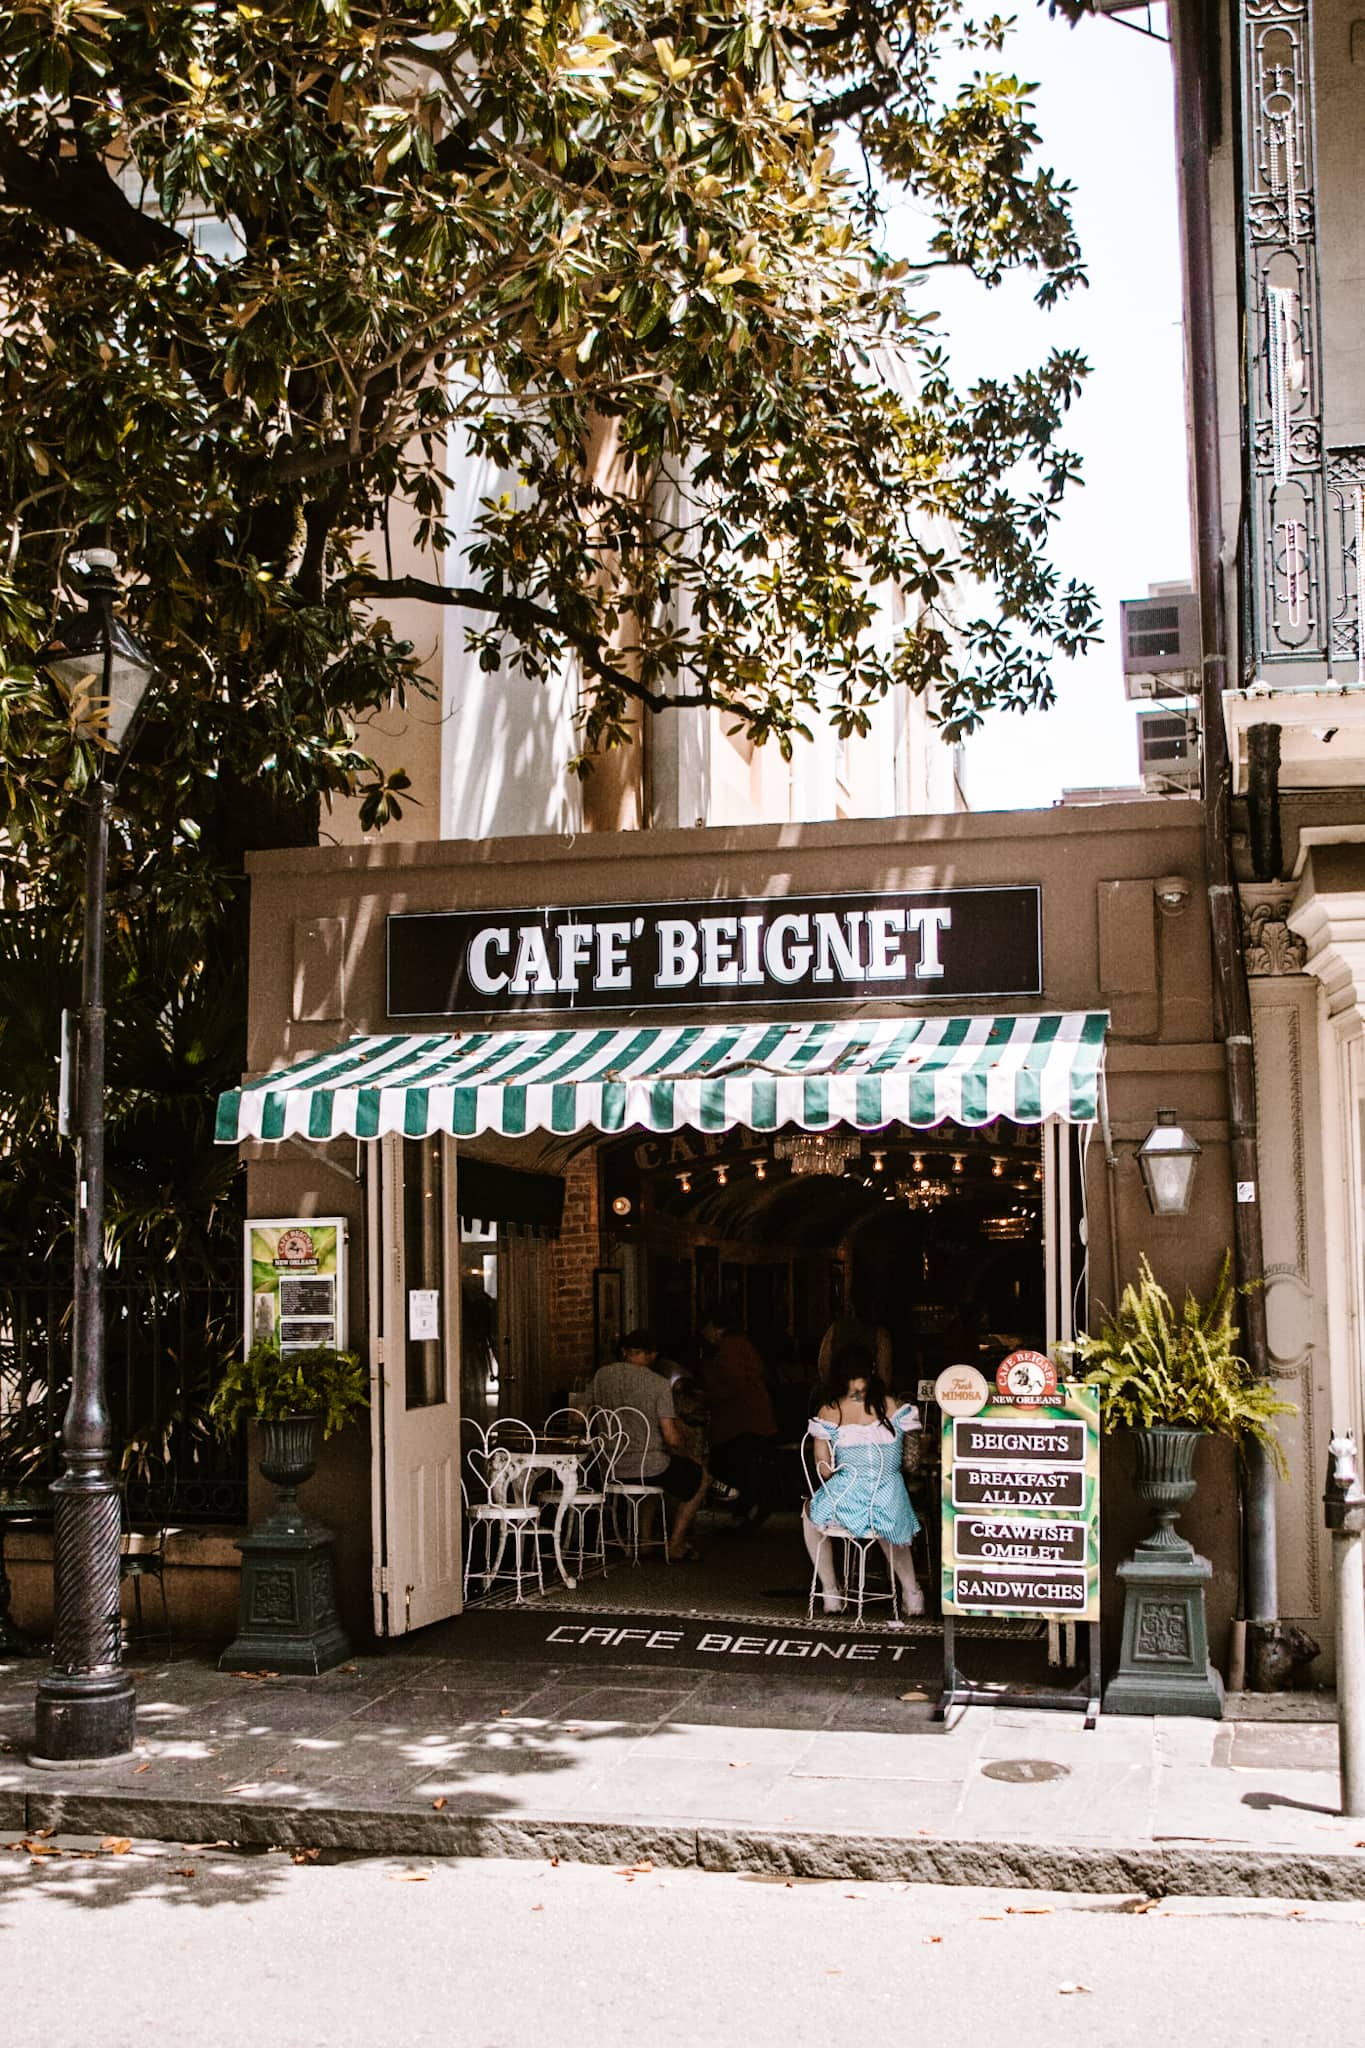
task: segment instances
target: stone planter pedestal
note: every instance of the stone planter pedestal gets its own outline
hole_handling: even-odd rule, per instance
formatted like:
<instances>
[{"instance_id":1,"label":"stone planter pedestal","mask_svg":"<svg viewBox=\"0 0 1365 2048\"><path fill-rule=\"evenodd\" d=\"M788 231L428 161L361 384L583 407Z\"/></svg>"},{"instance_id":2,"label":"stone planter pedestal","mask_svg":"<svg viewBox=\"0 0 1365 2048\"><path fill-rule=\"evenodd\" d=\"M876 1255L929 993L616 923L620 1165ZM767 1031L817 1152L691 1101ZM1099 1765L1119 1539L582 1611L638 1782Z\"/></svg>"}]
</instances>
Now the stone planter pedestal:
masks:
<instances>
[{"instance_id":1,"label":"stone planter pedestal","mask_svg":"<svg viewBox=\"0 0 1365 2048\"><path fill-rule=\"evenodd\" d=\"M238 1635L219 1660L220 1671L267 1670L292 1675L317 1675L349 1657L351 1645L340 1625L335 1604L332 1533L301 1510L295 1495L316 1468L319 1417L307 1414L259 1424L263 1443L259 1470L279 1491L269 1517L239 1542L241 1576Z\"/></svg>"},{"instance_id":2,"label":"stone planter pedestal","mask_svg":"<svg viewBox=\"0 0 1365 2048\"><path fill-rule=\"evenodd\" d=\"M1155 1507L1157 1527L1117 1573L1126 1590L1120 1668L1104 1693L1104 1712L1149 1715L1183 1715L1222 1719L1223 1683L1209 1661L1205 1599L1212 1568L1174 1528L1179 1512L1196 1491L1192 1462L1203 1432L1174 1428L1135 1430L1138 1496Z\"/></svg>"}]
</instances>

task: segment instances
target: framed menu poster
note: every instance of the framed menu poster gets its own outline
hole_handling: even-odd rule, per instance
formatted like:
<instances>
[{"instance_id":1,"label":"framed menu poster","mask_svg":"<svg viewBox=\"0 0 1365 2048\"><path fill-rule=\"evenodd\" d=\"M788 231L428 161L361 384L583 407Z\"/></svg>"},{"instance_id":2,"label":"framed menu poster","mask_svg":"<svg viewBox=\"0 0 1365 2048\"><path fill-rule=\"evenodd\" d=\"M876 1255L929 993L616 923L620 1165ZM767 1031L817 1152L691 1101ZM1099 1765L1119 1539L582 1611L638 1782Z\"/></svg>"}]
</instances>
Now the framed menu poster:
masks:
<instances>
[{"instance_id":1,"label":"framed menu poster","mask_svg":"<svg viewBox=\"0 0 1365 2048\"><path fill-rule=\"evenodd\" d=\"M346 1348L345 1219L338 1217L248 1219L245 1228L245 1259L246 1345L263 1341L276 1344L282 1353L324 1346Z\"/></svg>"}]
</instances>

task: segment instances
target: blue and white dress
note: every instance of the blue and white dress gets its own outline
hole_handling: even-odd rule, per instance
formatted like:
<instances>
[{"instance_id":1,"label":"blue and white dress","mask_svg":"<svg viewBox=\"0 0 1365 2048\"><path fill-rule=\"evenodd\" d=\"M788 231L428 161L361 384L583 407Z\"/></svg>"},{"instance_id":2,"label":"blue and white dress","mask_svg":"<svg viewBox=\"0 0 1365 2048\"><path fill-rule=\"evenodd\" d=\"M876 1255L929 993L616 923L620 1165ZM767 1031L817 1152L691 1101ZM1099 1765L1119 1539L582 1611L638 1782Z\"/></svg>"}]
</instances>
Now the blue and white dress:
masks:
<instances>
[{"instance_id":1,"label":"blue and white dress","mask_svg":"<svg viewBox=\"0 0 1365 2048\"><path fill-rule=\"evenodd\" d=\"M810 1521L818 1530L836 1526L859 1540L875 1537L897 1545L909 1545L921 1527L904 1484L901 1467L903 1435L920 1427L919 1409L907 1402L893 1412L886 1423L834 1424L815 1418L807 1426L810 1437L833 1445L835 1469L829 1479L816 1490L807 1508Z\"/></svg>"}]
</instances>

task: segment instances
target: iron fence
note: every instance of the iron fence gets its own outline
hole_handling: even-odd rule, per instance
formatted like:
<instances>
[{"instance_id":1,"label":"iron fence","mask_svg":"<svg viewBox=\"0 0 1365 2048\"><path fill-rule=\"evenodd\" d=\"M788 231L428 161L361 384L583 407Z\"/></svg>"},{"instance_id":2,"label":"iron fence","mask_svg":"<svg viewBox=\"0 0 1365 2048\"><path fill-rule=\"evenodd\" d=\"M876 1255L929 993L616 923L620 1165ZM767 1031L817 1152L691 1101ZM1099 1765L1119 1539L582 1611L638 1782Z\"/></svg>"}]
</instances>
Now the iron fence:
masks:
<instances>
[{"instance_id":1,"label":"iron fence","mask_svg":"<svg viewBox=\"0 0 1365 2048\"><path fill-rule=\"evenodd\" d=\"M240 1524L246 1521L246 1451L240 1438L224 1444L208 1427L206 1404L219 1370L241 1342L241 1285L227 1280L182 1285L151 1277L106 1282L106 1376L116 1455L126 1474L130 1515L134 1520ZM0 1271L0 1481L41 1485L60 1471L60 1428L70 1390L72 1301L70 1279L19 1277Z\"/></svg>"}]
</instances>

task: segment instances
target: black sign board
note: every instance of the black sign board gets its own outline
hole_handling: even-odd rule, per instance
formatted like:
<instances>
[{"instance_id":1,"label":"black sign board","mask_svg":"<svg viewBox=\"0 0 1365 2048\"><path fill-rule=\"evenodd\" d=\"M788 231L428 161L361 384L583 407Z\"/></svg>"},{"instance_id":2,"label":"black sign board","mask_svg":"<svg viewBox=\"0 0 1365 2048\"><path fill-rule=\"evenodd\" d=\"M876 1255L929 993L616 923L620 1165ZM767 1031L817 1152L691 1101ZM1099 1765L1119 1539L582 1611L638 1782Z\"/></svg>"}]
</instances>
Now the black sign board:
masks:
<instances>
[{"instance_id":1,"label":"black sign board","mask_svg":"<svg viewBox=\"0 0 1365 2048\"><path fill-rule=\"evenodd\" d=\"M998 1460L1012 1464L1085 1464L1087 1430L1081 1421L1023 1416L1004 1420L957 1419L954 1423L954 1459L975 1462Z\"/></svg>"},{"instance_id":2,"label":"black sign board","mask_svg":"<svg viewBox=\"0 0 1365 2048\"><path fill-rule=\"evenodd\" d=\"M1016 1467L953 1463L951 1476L952 1486L951 1500L954 1507L983 1507L1008 1509L1081 1510L1085 1496L1085 1475L1082 1467Z\"/></svg>"},{"instance_id":3,"label":"black sign board","mask_svg":"<svg viewBox=\"0 0 1365 2048\"><path fill-rule=\"evenodd\" d=\"M759 1006L1036 995L1043 991L1038 885L939 891L395 914L388 918L388 1014L391 1018L667 1008Z\"/></svg>"},{"instance_id":4,"label":"black sign board","mask_svg":"<svg viewBox=\"0 0 1365 2048\"><path fill-rule=\"evenodd\" d=\"M1050 1521L1034 1516L1006 1519L958 1513L953 1526L955 1556L960 1561L979 1561L999 1565L1086 1565L1086 1525L1079 1521Z\"/></svg>"},{"instance_id":5,"label":"black sign board","mask_svg":"<svg viewBox=\"0 0 1365 2048\"><path fill-rule=\"evenodd\" d=\"M1009 1571L990 1566L969 1566L958 1564L954 1572L954 1600L959 1607L1036 1613L1081 1616L1087 1606L1087 1575L1085 1571Z\"/></svg>"}]
</instances>

